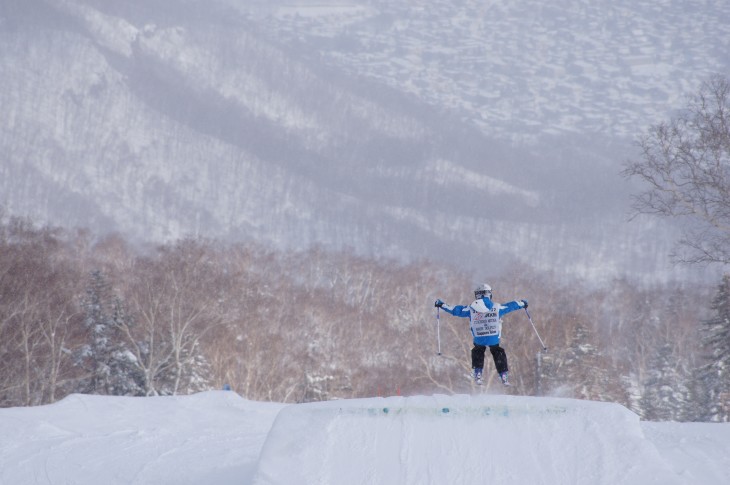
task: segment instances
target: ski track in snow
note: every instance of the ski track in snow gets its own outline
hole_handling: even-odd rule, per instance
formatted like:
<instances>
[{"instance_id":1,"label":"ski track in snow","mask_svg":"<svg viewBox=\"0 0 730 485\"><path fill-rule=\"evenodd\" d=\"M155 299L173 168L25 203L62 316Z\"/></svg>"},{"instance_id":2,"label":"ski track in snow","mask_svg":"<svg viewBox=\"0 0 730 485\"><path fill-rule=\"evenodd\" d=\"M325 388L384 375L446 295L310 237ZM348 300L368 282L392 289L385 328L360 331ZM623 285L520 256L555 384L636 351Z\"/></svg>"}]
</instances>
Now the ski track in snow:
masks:
<instances>
[{"instance_id":1,"label":"ski track in snow","mask_svg":"<svg viewBox=\"0 0 730 485\"><path fill-rule=\"evenodd\" d=\"M182 484L280 485L299 484L391 484L498 483L624 485L662 484L715 485L730 483L730 424L640 422L638 417L620 405L569 399L494 395L421 396L359 399L288 405L247 401L230 391L213 391L190 396L143 398L129 398L73 395L55 404L41 407L0 409L0 485L73 484L77 485Z\"/></svg>"}]
</instances>

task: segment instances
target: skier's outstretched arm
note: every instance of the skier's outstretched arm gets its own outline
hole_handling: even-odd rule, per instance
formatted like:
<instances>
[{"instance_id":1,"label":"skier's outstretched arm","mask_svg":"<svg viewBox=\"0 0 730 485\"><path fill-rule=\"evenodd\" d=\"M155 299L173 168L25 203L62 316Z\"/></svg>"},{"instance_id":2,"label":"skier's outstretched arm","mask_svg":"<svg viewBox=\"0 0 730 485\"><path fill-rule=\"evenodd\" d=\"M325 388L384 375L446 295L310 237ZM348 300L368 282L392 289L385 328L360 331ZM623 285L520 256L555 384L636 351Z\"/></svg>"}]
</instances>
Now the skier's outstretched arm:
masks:
<instances>
[{"instance_id":1,"label":"skier's outstretched arm","mask_svg":"<svg viewBox=\"0 0 730 485\"><path fill-rule=\"evenodd\" d=\"M470 313L468 307L463 305L450 306L443 302L443 301L439 299L435 301L435 306L440 308L452 315L458 317L469 317Z\"/></svg>"},{"instance_id":2,"label":"skier's outstretched arm","mask_svg":"<svg viewBox=\"0 0 730 485\"><path fill-rule=\"evenodd\" d=\"M502 316L519 309L526 308L528 304L527 300L521 299L523 300L515 300L505 303L500 304L499 316Z\"/></svg>"}]
</instances>

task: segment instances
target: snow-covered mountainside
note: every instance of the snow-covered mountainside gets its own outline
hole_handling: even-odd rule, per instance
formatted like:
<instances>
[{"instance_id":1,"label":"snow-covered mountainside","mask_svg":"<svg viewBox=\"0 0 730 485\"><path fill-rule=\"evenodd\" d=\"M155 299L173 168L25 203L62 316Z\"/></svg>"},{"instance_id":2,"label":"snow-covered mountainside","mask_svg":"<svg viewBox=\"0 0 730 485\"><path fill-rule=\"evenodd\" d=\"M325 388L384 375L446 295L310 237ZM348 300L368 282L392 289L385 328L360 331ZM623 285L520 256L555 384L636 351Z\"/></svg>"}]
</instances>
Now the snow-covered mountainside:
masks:
<instances>
[{"instance_id":1,"label":"snow-covered mountainside","mask_svg":"<svg viewBox=\"0 0 730 485\"><path fill-rule=\"evenodd\" d=\"M517 140L535 140L544 135L572 133L601 133L626 137L667 116L667 110L682 104L682 95L693 91L698 79L709 72L726 72L730 58L730 4L722 1L667 2L624 0L605 2L590 0L559 0L479 1L421 0L404 3L379 0L372 2L337 2L328 8L321 2L275 2L281 5L266 10L266 29L289 44L305 42L330 62L355 74L373 77L430 103L456 110L479 125L484 131Z\"/></svg>"},{"instance_id":2,"label":"snow-covered mountainside","mask_svg":"<svg viewBox=\"0 0 730 485\"><path fill-rule=\"evenodd\" d=\"M0 202L9 212L60 225L80 225L98 232L113 230L144 240L167 240L193 234L236 240L250 238L287 248L319 244L335 248L349 247L367 255L443 259L465 270L484 258L499 262L477 271L492 274L512 260L601 281L624 275L653 282L680 275L666 264L673 229L655 221L625 222L629 185L617 176L624 158L632 155L631 135L672 114L711 72L726 72L730 61L730 3L719 1L684 2L565 0L547 3L536 1L421 0L414 2L358 1L131 0L123 3L98 0L11 0L0 5L0 107Z\"/></svg>"},{"instance_id":3,"label":"snow-covered mountainside","mask_svg":"<svg viewBox=\"0 0 730 485\"><path fill-rule=\"evenodd\" d=\"M494 395L419 396L360 399L289 405L248 401L227 390L184 396L142 398L72 395L53 405L0 410L0 485L73 483L78 485L157 484L316 484L333 483L360 484L527 483L551 485L586 484L684 484L721 485L730 481L730 424L640 422L637 416L616 404L565 399Z\"/></svg>"}]
</instances>

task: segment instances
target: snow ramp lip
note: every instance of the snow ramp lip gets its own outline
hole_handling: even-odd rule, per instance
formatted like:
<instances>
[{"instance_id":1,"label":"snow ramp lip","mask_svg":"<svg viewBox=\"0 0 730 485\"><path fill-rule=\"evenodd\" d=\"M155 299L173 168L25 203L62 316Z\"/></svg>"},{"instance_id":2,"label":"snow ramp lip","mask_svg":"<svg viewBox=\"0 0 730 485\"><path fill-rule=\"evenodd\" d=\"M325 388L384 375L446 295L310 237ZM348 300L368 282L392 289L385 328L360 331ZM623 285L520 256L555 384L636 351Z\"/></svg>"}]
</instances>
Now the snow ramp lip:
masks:
<instances>
[{"instance_id":1,"label":"snow ramp lip","mask_svg":"<svg viewBox=\"0 0 730 485\"><path fill-rule=\"evenodd\" d=\"M264 444L253 481L255 485L337 484L408 485L474 483L633 485L682 483L642 432L638 416L618 404L555 398L542 398L498 395L456 396L437 395L344 400L286 406L280 411Z\"/></svg>"}]
</instances>

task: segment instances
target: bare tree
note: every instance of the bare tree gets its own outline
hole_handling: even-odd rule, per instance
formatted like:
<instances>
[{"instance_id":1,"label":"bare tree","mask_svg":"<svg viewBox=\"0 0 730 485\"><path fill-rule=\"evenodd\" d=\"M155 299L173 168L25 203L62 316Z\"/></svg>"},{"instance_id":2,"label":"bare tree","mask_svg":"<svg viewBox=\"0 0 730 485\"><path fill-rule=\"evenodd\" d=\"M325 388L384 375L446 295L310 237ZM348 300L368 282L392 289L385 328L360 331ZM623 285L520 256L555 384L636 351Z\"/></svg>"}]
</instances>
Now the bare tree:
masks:
<instances>
[{"instance_id":1,"label":"bare tree","mask_svg":"<svg viewBox=\"0 0 730 485\"><path fill-rule=\"evenodd\" d=\"M58 231L47 228L37 229L26 221L14 219L5 229L0 246L0 404L21 405L41 404L55 401L58 388L70 374L71 360L68 350L79 318L74 304L75 294L75 273L61 253L63 248Z\"/></svg>"},{"instance_id":2,"label":"bare tree","mask_svg":"<svg viewBox=\"0 0 730 485\"><path fill-rule=\"evenodd\" d=\"M646 189L634 198L633 207L638 214L647 214L683 219L683 234L677 245L677 251L673 256L676 261L688 263L730 263L730 79L716 76L704 83L697 95L690 100L686 109L670 121L653 126L648 134L640 138L641 159L627 162L623 175L629 178L636 178L646 183Z\"/></svg>"},{"instance_id":3,"label":"bare tree","mask_svg":"<svg viewBox=\"0 0 730 485\"><path fill-rule=\"evenodd\" d=\"M225 276L219 271L213 249L206 243L194 240L182 240L172 247L162 247L157 258L140 258L135 265L135 276L125 297L132 316L121 323L121 329L144 377L145 393L149 395L186 393L207 387L206 376L198 375L207 366L201 348L202 339L215 327L223 323L218 307L225 301Z\"/></svg>"}]
</instances>

